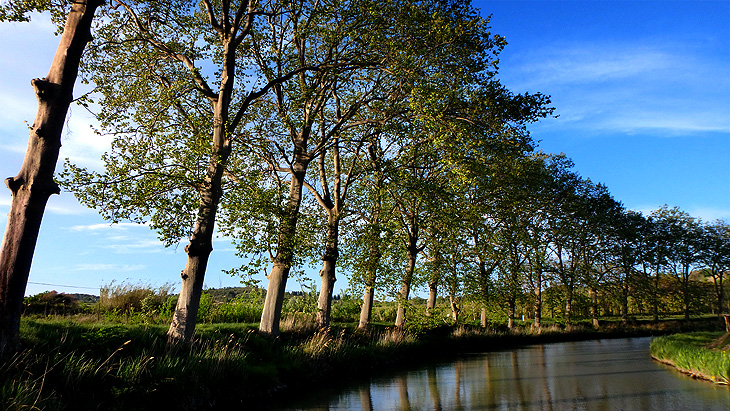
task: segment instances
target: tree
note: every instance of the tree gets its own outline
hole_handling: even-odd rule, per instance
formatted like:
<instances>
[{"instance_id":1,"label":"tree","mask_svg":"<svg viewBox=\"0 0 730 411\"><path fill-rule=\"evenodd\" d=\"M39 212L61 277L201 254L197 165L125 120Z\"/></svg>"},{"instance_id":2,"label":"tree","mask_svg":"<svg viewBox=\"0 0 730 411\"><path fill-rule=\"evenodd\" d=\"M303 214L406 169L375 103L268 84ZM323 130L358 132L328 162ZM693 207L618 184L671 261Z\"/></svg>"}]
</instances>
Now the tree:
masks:
<instances>
[{"instance_id":1,"label":"tree","mask_svg":"<svg viewBox=\"0 0 730 411\"><path fill-rule=\"evenodd\" d=\"M656 220L659 237L659 241L663 241L666 252L666 266L669 270L669 274L678 282L682 298L684 317L689 321L691 305L690 275L693 269L698 265L700 256L700 228L699 221L677 207L670 208L665 205L651 214Z\"/></svg>"},{"instance_id":2,"label":"tree","mask_svg":"<svg viewBox=\"0 0 730 411\"><path fill-rule=\"evenodd\" d=\"M730 224L722 220L717 220L716 222L704 225L701 240L700 258L702 263L709 271L709 273L712 278L717 301L717 312L719 316L725 312L725 296L724 283L725 275L730 269Z\"/></svg>"},{"instance_id":3,"label":"tree","mask_svg":"<svg viewBox=\"0 0 730 411\"><path fill-rule=\"evenodd\" d=\"M49 197L53 194L59 194L60 190L53 177L61 146L61 137L68 108L73 99L73 91L84 49L91 38L91 27L97 8L102 5L102 1L88 0L72 3L57 50L46 77L32 80L31 84L38 100L38 109L30 133L27 152L19 173L14 177L7 178L5 182L12 194L12 202L7 224L0 251L0 358L15 352L20 348L19 328L23 299L43 215ZM48 2L13 1L0 6L0 21L15 20L27 20L26 13L33 10L44 11L54 6Z\"/></svg>"},{"instance_id":4,"label":"tree","mask_svg":"<svg viewBox=\"0 0 730 411\"><path fill-rule=\"evenodd\" d=\"M166 245L174 244L187 237L187 262L181 273L182 287L168 335L171 341L190 341L193 336L207 263L211 253L217 213L227 185L236 183L226 170L231 157L243 155L234 149L234 144L246 138L245 117L253 105L276 86L294 76L297 72L286 72L264 81L253 75L239 59L248 42L256 20L270 15L287 14L287 10L278 2L266 3L266 8L254 1L214 3L206 0L198 4L181 0L170 2L154 2L116 1L114 10L100 29L85 70L100 97L98 115L103 131L115 135L111 152L104 155L105 172L99 173L68 165L63 184L75 191L81 202L100 211L103 217L113 222L124 219L139 222L149 221Z\"/></svg>"}]
</instances>

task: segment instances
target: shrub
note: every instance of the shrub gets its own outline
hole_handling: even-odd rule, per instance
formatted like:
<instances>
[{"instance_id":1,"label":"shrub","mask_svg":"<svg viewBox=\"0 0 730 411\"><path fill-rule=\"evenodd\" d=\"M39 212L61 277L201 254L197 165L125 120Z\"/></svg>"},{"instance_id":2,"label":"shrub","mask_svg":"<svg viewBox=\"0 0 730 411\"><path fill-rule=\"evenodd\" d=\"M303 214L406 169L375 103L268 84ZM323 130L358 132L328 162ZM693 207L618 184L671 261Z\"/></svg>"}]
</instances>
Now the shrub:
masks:
<instances>
[{"instance_id":1,"label":"shrub","mask_svg":"<svg viewBox=\"0 0 730 411\"><path fill-rule=\"evenodd\" d=\"M24 315L39 314L46 316L51 315L65 315L78 313L82 310L81 306L73 296L55 291L47 291L28 297L24 299Z\"/></svg>"}]
</instances>

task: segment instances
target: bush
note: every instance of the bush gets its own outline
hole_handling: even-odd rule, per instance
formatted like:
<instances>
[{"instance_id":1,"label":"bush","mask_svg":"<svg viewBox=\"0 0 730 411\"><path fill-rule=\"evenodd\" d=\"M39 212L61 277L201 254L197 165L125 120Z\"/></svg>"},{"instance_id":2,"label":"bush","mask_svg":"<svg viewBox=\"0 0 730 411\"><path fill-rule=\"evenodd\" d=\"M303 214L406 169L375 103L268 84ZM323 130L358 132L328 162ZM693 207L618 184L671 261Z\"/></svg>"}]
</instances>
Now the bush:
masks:
<instances>
[{"instance_id":1,"label":"bush","mask_svg":"<svg viewBox=\"0 0 730 411\"><path fill-rule=\"evenodd\" d=\"M45 316L52 315L63 315L74 314L82 311L83 309L75 298L70 295L53 291L47 291L25 298L23 306L25 315L40 314Z\"/></svg>"},{"instance_id":2,"label":"bush","mask_svg":"<svg viewBox=\"0 0 730 411\"><path fill-rule=\"evenodd\" d=\"M358 322L361 309L361 302L347 295L338 300L333 301L332 305L331 320L338 322Z\"/></svg>"}]
</instances>

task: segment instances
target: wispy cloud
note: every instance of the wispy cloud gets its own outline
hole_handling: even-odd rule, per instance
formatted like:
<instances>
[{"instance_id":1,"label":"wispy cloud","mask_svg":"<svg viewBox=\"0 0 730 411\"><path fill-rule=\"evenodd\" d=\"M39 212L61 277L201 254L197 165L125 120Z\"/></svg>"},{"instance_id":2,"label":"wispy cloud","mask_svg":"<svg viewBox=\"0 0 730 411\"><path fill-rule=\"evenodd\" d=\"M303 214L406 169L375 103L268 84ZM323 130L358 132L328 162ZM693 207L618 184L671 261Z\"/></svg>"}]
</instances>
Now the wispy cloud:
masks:
<instances>
[{"instance_id":1,"label":"wispy cloud","mask_svg":"<svg viewBox=\"0 0 730 411\"><path fill-rule=\"evenodd\" d=\"M692 44L677 45L658 42L638 44L602 42L596 43L552 45L506 59L504 66L505 80L511 88L518 90L540 91L552 95L559 119L544 122L537 127L549 127L553 126L579 128L588 132L655 132L664 135L692 132L730 132L730 116L727 109L730 105L730 80L723 62L701 54Z\"/></svg>"},{"instance_id":2,"label":"wispy cloud","mask_svg":"<svg viewBox=\"0 0 730 411\"><path fill-rule=\"evenodd\" d=\"M148 267L145 265L113 264L79 264L75 266L74 271L90 271L117 272L127 272L138 271L146 269Z\"/></svg>"},{"instance_id":3,"label":"wispy cloud","mask_svg":"<svg viewBox=\"0 0 730 411\"><path fill-rule=\"evenodd\" d=\"M142 224L130 223L118 223L114 224L104 223L98 223L100 224L81 225L77 225L69 227L68 230L78 232L85 231L89 231L91 232L96 231L119 230L126 230L130 228L143 227L146 226Z\"/></svg>"}]
</instances>

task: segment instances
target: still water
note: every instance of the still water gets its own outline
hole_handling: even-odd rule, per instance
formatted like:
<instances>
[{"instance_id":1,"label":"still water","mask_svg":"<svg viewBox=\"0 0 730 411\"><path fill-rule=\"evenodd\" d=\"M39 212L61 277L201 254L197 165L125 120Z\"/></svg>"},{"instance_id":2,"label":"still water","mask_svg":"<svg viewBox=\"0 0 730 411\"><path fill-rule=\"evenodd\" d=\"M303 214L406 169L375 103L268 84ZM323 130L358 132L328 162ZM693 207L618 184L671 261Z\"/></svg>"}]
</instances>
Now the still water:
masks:
<instances>
[{"instance_id":1,"label":"still water","mask_svg":"<svg viewBox=\"0 0 730 411\"><path fill-rule=\"evenodd\" d=\"M311 398L299 398L294 405L282 408L303 410L557 410L730 410L730 388L692 379L664 365L652 361L649 355L650 338L634 338L550 344L526 347L513 350L469 355L453 362L432 365L391 375L376 377L361 383L356 383L337 393L321 393Z\"/></svg>"}]
</instances>

